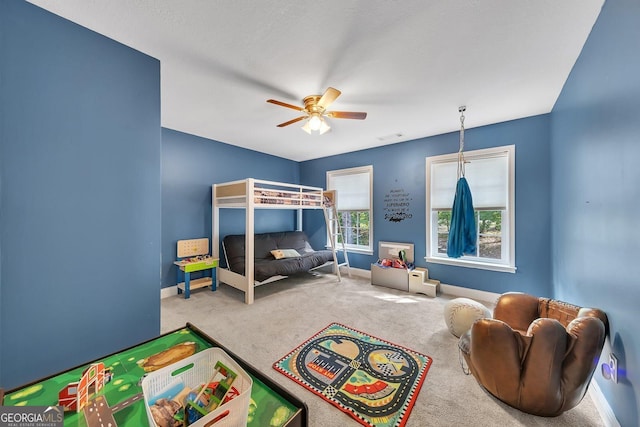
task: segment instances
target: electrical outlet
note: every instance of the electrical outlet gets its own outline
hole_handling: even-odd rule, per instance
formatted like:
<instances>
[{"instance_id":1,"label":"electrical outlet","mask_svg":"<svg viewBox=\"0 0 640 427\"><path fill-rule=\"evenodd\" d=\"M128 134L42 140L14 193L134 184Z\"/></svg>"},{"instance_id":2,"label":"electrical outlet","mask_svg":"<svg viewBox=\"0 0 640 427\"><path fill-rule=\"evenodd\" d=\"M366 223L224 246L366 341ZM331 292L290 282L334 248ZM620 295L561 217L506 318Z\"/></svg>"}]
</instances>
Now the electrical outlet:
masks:
<instances>
[{"instance_id":1,"label":"electrical outlet","mask_svg":"<svg viewBox=\"0 0 640 427\"><path fill-rule=\"evenodd\" d=\"M616 356L612 353L610 353L609 358L609 363L611 379L614 383L618 383L618 361Z\"/></svg>"}]
</instances>

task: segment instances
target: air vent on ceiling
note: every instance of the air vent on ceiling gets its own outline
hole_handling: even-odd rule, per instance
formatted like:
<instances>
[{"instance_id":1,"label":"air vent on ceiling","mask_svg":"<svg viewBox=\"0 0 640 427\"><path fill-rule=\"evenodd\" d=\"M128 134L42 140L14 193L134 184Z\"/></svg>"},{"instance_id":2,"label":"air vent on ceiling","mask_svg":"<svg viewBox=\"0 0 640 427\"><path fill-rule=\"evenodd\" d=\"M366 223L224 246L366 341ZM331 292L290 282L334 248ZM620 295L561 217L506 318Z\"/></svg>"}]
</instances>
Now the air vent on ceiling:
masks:
<instances>
[{"instance_id":1,"label":"air vent on ceiling","mask_svg":"<svg viewBox=\"0 0 640 427\"><path fill-rule=\"evenodd\" d=\"M394 133L392 134L376 138L380 141L383 142L389 142L391 141L400 139L403 135L402 133Z\"/></svg>"}]
</instances>

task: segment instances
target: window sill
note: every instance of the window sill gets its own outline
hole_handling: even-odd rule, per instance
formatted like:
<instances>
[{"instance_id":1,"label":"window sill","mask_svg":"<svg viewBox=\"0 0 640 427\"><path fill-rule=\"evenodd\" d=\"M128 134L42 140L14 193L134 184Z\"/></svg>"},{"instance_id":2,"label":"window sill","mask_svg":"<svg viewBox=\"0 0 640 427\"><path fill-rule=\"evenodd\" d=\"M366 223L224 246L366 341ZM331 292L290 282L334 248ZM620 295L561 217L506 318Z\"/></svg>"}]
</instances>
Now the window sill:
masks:
<instances>
[{"instance_id":1,"label":"window sill","mask_svg":"<svg viewBox=\"0 0 640 427\"><path fill-rule=\"evenodd\" d=\"M440 257L425 257L426 263L433 263L446 265L450 265L462 267L473 268L498 272L515 273L517 269L515 266L512 266L500 264L482 263L471 261L465 260Z\"/></svg>"}]
</instances>

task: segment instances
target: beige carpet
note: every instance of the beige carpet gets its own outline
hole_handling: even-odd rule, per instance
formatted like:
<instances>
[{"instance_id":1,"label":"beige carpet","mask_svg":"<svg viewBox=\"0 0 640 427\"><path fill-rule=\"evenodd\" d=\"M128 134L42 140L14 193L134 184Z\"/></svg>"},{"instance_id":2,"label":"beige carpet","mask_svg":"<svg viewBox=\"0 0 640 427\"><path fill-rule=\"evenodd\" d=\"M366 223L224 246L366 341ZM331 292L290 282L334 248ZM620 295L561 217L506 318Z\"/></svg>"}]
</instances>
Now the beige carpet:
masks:
<instances>
[{"instance_id":1,"label":"beige carpet","mask_svg":"<svg viewBox=\"0 0 640 427\"><path fill-rule=\"evenodd\" d=\"M520 412L500 402L484 391L472 376L465 376L460 368L457 345L457 338L450 334L443 319L443 308L449 296L431 298L371 285L368 280L360 278L345 278L339 283L332 274L307 274L257 287L254 305L245 305L242 293L224 284L215 292L205 289L194 291L188 301L177 295L161 300L162 333L172 330L190 322L199 328L307 403L309 410L309 426L314 427L332 427L359 426L357 422L325 401L274 370L272 364L308 338L332 322L339 322L375 336L415 350L433 358L433 362L407 423L407 427L444 426L578 426L583 427L604 425L593 402L588 394L577 407L556 418L537 417Z\"/></svg>"}]
</instances>

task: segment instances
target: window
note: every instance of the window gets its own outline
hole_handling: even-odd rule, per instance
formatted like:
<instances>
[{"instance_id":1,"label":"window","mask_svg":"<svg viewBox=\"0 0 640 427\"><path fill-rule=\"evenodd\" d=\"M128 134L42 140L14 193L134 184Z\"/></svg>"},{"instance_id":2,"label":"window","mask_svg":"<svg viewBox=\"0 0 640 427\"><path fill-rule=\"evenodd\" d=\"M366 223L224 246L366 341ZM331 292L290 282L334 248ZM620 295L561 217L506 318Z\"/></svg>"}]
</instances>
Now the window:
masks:
<instances>
[{"instance_id":1,"label":"window","mask_svg":"<svg viewBox=\"0 0 640 427\"><path fill-rule=\"evenodd\" d=\"M355 252L373 253L372 244L373 239L372 226L372 189L373 169L372 165L346 169L327 171L326 177L328 190L336 190L336 208L338 215L338 220L343 232L345 248L350 251ZM329 239L326 245L330 245Z\"/></svg>"},{"instance_id":2,"label":"window","mask_svg":"<svg viewBox=\"0 0 640 427\"><path fill-rule=\"evenodd\" d=\"M453 203L457 181L458 153L426 158L426 202L427 220L426 231L427 262L455 265L498 271L515 272L515 201L514 192L515 170L515 145L465 152L465 174L472 194L477 232L477 246L475 254L466 254L460 258L448 258L447 253L447 244Z\"/></svg>"}]
</instances>

